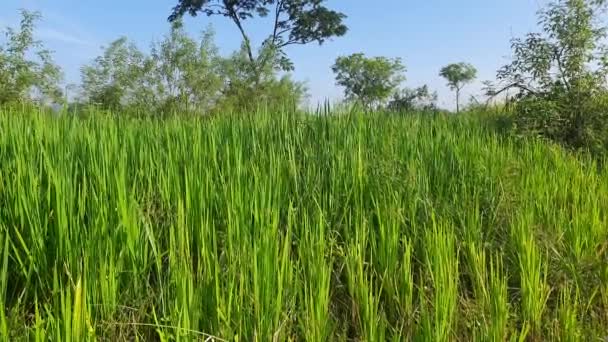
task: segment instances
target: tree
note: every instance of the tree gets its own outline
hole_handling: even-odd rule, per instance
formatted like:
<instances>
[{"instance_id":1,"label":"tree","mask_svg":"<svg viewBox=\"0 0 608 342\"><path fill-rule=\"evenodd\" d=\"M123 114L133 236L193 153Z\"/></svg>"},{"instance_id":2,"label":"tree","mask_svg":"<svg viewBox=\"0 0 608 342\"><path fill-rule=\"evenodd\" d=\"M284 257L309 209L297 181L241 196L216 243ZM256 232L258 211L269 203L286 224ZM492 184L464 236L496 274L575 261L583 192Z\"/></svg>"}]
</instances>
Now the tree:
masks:
<instances>
[{"instance_id":1,"label":"tree","mask_svg":"<svg viewBox=\"0 0 608 342\"><path fill-rule=\"evenodd\" d=\"M150 52L142 52L125 38L121 38L111 43L92 64L82 69L84 103L94 104L113 111L152 115L163 115L176 113L200 115L224 111L241 112L254 110L259 106L275 106L282 102L298 104L305 94L305 89L302 84L293 81L287 76L278 79L271 63L254 73L250 66L245 48L226 58L221 57L215 44L213 31L209 29L203 32L201 39L197 41L187 35L180 20L172 23L170 32L159 42L152 44ZM257 86L253 87L251 82L257 75L258 79Z\"/></svg>"},{"instance_id":2,"label":"tree","mask_svg":"<svg viewBox=\"0 0 608 342\"><path fill-rule=\"evenodd\" d=\"M62 94L59 84L62 79L62 71L53 61L51 52L44 48L43 44L34 38L35 22L40 19L40 14L36 12L30 12L23 10L21 16L20 27L16 29L8 27L5 32L6 43L0 45L0 105L12 102L38 100L42 102L61 102Z\"/></svg>"},{"instance_id":3,"label":"tree","mask_svg":"<svg viewBox=\"0 0 608 342\"><path fill-rule=\"evenodd\" d=\"M448 85L451 89L456 91L457 114L460 109L460 92L465 85L473 81L476 77L477 71L472 65L467 63L462 62L458 63L450 64L442 68L440 72L440 76L444 77L448 81Z\"/></svg>"},{"instance_id":4,"label":"tree","mask_svg":"<svg viewBox=\"0 0 608 342\"><path fill-rule=\"evenodd\" d=\"M83 94L87 103L99 105L103 108L118 111L128 109L141 109L148 114L186 113L203 114L210 111L217 101L225 81L221 73L221 58L213 41L213 32L209 29L203 33L199 43L185 33L179 20L172 24L170 32L160 42L152 44L150 53L144 53L124 37L114 41L104 50L103 55L97 58L92 65L86 66L82 69L82 82Z\"/></svg>"},{"instance_id":5,"label":"tree","mask_svg":"<svg viewBox=\"0 0 608 342\"><path fill-rule=\"evenodd\" d=\"M350 100L354 100L358 101L367 108L377 107L383 104L386 100L405 79L403 75L405 68L399 58L391 59L384 57L373 57L369 58L360 52L349 56L338 57L332 69L336 76L336 80L337 84L345 88L345 96Z\"/></svg>"},{"instance_id":6,"label":"tree","mask_svg":"<svg viewBox=\"0 0 608 342\"><path fill-rule=\"evenodd\" d=\"M136 103L137 95L136 88L146 73L146 67L151 68L145 62L145 55L132 43L130 43L126 37L122 37L112 42L103 52L103 55L96 58L92 65L85 66L81 69L82 87L82 91L86 102L92 104L98 105L105 109L114 110L121 110L125 105Z\"/></svg>"},{"instance_id":7,"label":"tree","mask_svg":"<svg viewBox=\"0 0 608 342\"><path fill-rule=\"evenodd\" d=\"M605 0L558 0L548 4L547 8L539 11L539 20L543 33L530 33L523 39L519 38L512 40L513 61L499 70L498 75L499 80L508 83L501 91L514 87L519 89L526 94L549 93L559 89L563 91L579 91L585 89L600 89L605 82L608 74L608 49L602 42L606 36L606 28L598 25L601 21L599 16L605 10Z\"/></svg>"},{"instance_id":8,"label":"tree","mask_svg":"<svg viewBox=\"0 0 608 342\"><path fill-rule=\"evenodd\" d=\"M159 43L153 46L149 59L152 67L150 71L152 77L146 88L153 90L160 112L179 112L203 114L211 110L217 101L224 84L224 79L221 68L222 60L218 53L218 49L214 42L214 33L210 28L203 32L199 43L187 35L183 28L181 21L176 21L172 24L170 33Z\"/></svg>"},{"instance_id":9,"label":"tree","mask_svg":"<svg viewBox=\"0 0 608 342\"><path fill-rule=\"evenodd\" d=\"M257 84L263 69L269 64L273 64L279 68L286 71L293 69L293 65L286 56L284 48L290 45L303 45L315 42L321 44L331 37L342 36L347 32L347 27L342 23L346 16L339 12L334 11L324 6L325 0L180 0L169 17L170 22L177 20L187 13L194 16L201 12L209 16L219 15L228 18L236 25L243 39L243 48L255 76L253 81ZM272 18L272 29L270 35L263 43L258 56L254 56L251 40L244 26L245 21L258 17L268 17Z\"/></svg>"},{"instance_id":10,"label":"tree","mask_svg":"<svg viewBox=\"0 0 608 342\"><path fill-rule=\"evenodd\" d=\"M557 0L550 3L538 13L541 33L530 33L524 37L512 40L513 60L498 71L498 80L503 84L501 89L491 88L487 94L494 97L514 87L520 91L515 98L515 126L522 133L545 137L575 148L585 148L605 151L608 147L608 92L606 81L608 74L608 48L605 44L606 30L602 16L606 9L606 0Z\"/></svg>"},{"instance_id":11,"label":"tree","mask_svg":"<svg viewBox=\"0 0 608 342\"><path fill-rule=\"evenodd\" d=\"M269 64L259 70L257 76L250 67L245 47L222 60L221 73L226 83L214 112L236 112L240 113L253 112L260 107L280 109L284 105L297 106L306 95L307 90L303 83L294 81L287 75L277 78L274 68ZM252 82L255 77L260 77L256 86Z\"/></svg>"},{"instance_id":12,"label":"tree","mask_svg":"<svg viewBox=\"0 0 608 342\"><path fill-rule=\"evenodd\" d=\"M408 112L416 110L427 111L437 109L437 98L438 96L436 92L431 92L426 84L424 86L412 89L408 88L403 89L395 93L392 98L387 107L390 110L396 112Z\"/></svg>"}]
</instances>

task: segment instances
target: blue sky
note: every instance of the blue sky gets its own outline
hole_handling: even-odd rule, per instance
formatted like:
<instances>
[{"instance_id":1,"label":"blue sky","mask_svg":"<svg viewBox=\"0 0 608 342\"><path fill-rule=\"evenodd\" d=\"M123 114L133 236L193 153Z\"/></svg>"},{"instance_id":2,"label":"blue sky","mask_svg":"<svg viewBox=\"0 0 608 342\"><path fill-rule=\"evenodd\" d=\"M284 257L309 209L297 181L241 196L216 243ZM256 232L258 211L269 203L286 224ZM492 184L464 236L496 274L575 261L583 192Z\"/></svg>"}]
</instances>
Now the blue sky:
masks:
<instances>
[{"instance_id":1,"label":"blue sky","mask_svg":"<svg viewBox=\"0 0 608 342\"><path fill-rule=\"evenodd\" d=\"M439 69L448 63L463 61L472 63L479 71L479 80L464 90L466 99L471 94L480 95L481 80L494 80L497 69L508 61L510 50L510 39L536 29L536 13L548 0L379 0L375 1L353 0L329 0L329 6L347 14L348 34L319 46L290 47L288 53L295 64L294 78L306 82L310 91L312 104L325 98L339 99L343 91L336 86L330 68L337 56L360 52L373 56L401 57L407 67L405 86L413 87L425 84L438 91L440 106L453 108L454 96L438 75ZM160 39L169 29L166 18L178 0L1 0L0 5L0 27L17 24L19 19L18 9L39 10L44 18L38 27L37 34L55 53L55 60L62 66L68 82L79 82L79 68L100 54L100 47L123 35L128 36L143 49L147 49L151 41ZM223 18L199 17L186 19L186 27L194 36L211 23L216 32L216 41L222 53L227 54L239 47L240 37L235 27ZM268 22L252 21L246 24L255 42L260 42L269 32Z\"/></svg>"}]
</instances>

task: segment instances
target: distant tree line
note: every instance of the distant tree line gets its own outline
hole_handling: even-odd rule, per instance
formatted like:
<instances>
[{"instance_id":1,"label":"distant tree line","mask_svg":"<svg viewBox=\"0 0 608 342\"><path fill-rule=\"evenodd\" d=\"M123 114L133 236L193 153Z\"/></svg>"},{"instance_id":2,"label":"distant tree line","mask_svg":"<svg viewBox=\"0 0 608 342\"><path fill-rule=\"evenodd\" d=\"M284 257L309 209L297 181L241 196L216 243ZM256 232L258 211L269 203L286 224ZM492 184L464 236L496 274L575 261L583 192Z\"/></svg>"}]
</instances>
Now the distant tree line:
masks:
<instances>
[{"instance_id":1,"label":"distant tree line","mask_svg":"<svg viewBox=\"0 0 608 342\"><path fill-rule=\"evenodd\" d=\"M359 103L366 109L386 109L399 112L424 111L437 110L437 93L430 91L427 85L413 89L400 87L405 78L404 73L406 69L399 58L392 59L384 57L367 57L362 53L356 53L349 56L338 57L332 69L336 76L336 84L344 88L345 99ZM477 70L470 64L462 62L449 65L441 69L440 75L447 79L449 87L456 91L456 98L457 112L460 112L460 92L465 85L473 81L476 77Z\"/></svg>"},{"instance_id":2,"label":"distant tree line","mask_svg":"<svg viewBox=\"0 0 608 342\"><path fill-rule=\"evenodd\" d=\"M197 41L185 34L181 21L172 22L171 31L160 42L153 44L149 52L145 53L141 51L125 37L113 41L93 63L82 68L82 100L87 104L95 104L107 109L118 111L122 110L158 113L203 114L217 112L255 110L255 107L263 104L271 106L287 103L299 104L305 94L304 85L294 81L287 75L278 77L272 68L262 68L252 74L246 52L242 49L227 57L220 56L214 41L213 31L209 29L203 32L202 37Z\"/></svg>"},{"instance_id":3,"label":"distant tree line","mask_svg":"<svg viewBox=\"0 0 608 342\"><path fill-rule=\"evenodd\" d=\"M298 105L307 94L304 84L292 80L288 73L295 69L284 48L292 45L324 44L327 40L347 34L346 15L326 7L326 0L179 0L167 19L171 24L169 33L147 51L142 51L125 37L112 41L95 60L82 68L82 80L76 99L68 98L62 90L62 71L53 61L51 52L34 38L34 28L40 14L23 11L19 28L8 28L0 45L0 105L26 101L42 104L65 104L69 101L122 113L153 115L176 113L201 115L228 112L248 112L260 106ZM608 9L605 0L554 0L538 13L541 32L512 40L513 60L498 71L496 82L485 82L488 102L506 93L505 107L515 133L546 138L573 148L602 152L608 150L608 61L607 30L603 17ZM361 52L337 58L332 68L338 85L343 87L346 101L356 103L369 110L386 110L404 112L437 109L437 94L425 85L415 89L402 87L406 69L400 58L369 57ZM220 56L211 29L204 31L198 40L186 35L181 19L185 15L200 15L223 17L232 22L242 37L241 49L228 56ZM456 94L456 112L461 110L461 89L476 78L478 72L472 65L462 62L447 65L438 72ZM269 23L268 35L259 46L255 47L244 24L258 17Z\"/></svg>"},{"instance_id":4,"label":"distant tree line","mask_svg":"<svg viewBox=\"0 0 608 342\"><path fill-rule=\"evenodd\" d=\"M249 112L260 106L275 107L300 104L307 94L304 84L292 80L288 73L295 68L284 51L285 47L293 45L321 44L333 37L345 35L347 28L343 23L345 15L325 7L324 0L273 1L266 0L220 1L180 1L169 17L172 28L162 41L152 44L150 51L142 51L124 36L110 43L92 63L82 68L80 84L77 99L70 99L70 106L92 106L120 113L132 113L141 115L178 114L202 114L232 112ZM0 105L25 101L50 104L66 103L68 100L59 86L63 80L60 68L53 62L50 52L44 48L42 42L36 41L33 34L39 14L23 11L20 28L7 28L5 44L0 45ZM186 34L180 17L187 13L193 15L202 14L223 16L234 22L242 36L243 42L240 49L227 57L220 56L211 29L204 31L199 41ZM273 16L271 33L256 52L243 23L253 18Z\"/></svg>"}]
</instances>

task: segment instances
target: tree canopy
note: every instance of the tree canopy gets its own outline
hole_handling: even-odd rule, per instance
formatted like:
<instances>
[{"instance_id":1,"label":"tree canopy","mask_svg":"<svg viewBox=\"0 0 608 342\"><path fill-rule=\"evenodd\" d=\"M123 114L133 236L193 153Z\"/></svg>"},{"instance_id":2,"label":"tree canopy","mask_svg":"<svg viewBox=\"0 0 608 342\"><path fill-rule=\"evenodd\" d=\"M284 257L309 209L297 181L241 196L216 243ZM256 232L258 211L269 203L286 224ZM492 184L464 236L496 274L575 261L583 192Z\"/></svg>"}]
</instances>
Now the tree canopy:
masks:
<instances>
[{"instance_id":1,"label":"tree canopy","mask_svg":"<svg viewBox=\"0 0 608 342\"><path fill-rule=\"evenodd\" d=\"M399 91L395 92L387 107L389 110L397 112L424 111L428 111L437 109L437 100L438 96L437 92L431 91L427 85L415 88L405 88Z\"/></svg>"},{"instance_id":2,"label":"tree canopy","mask_svg":"<svg viewBox=\"0 0 608 342\"><path fill-rule=\"evenodd\" d=\"M607 36L607 29L603 16L606 12L606 0L557 0L550 3L538 13L541 32L528 33L524 38L517 38L512 41L513 60L498 71L497 79L502 83L500 90L490 86L488 93L492 98L512 88L520 90L515 97L515 128L521 133L548 138L570 147L586 149L605 152L608 146L608 91L606 84L608 73L608 46L604 43Z\"/></svg>"},{"instance_id":3,"label":"tree canopy","mask_svg":"<svg viewBox=\"0 0 608 342\"><path fill-rule=\"evenodd\" d=\"M262 105L271 107L286 102L297 105L306 93L306 88L286 75L279 78L270 64L254 73L249 64L245 48L225 57L221 57L214 41L214 33L210 28L202 32L200 40L195 40L186 33L180 20L172 23L170 32L159 42L152 44L150 52L143 52L125 37L120 38L111 43L91 64L82 68L82 92L84 103L115 111L149 115L163 115L175 113L199 115L220 112L234 112L251 111ZM252 81L257 75L258 81L256 87L252 86Z\"/></svg>"},{"instance_id":4,"label":"tree canopy","mask_svg":"<svg viewBox=\"0 0 608 342\"><path fill-rule=\"evenodd\" d=\"M602 0L558 0L548 4L546 8L539 12L539 21L542 31L530 33L523 38L517 38L512 41L513 61L500 69L498 73L498 80L507 83L505 87L517 87L525 93L544 93L553 91L556 87L568 90L584 87L588 89L601 87L605 82L608 71L608 49L604 42L606 35L606 27L601 26L600 16L606 10L606 2Z\"/></svg>"},{"instance_id":5,"label":"tree canopy","mask_svg":"<svg viewBox=\"0 0 608 342\"><path fill-rule=\"evenodd\" d=\"M384 57L367 57L362 53L356 53L351 55L338 57L332 69L336 76L336 83L344 88L346 99L358 101L364 106L368 108L376 107L382 105L395 91L398 86L405 80L404 73L406 69L399 58L392 59Z\"/></svg>"},{"instance_id":6,"label":"tree canopy","mask_svg":"<svg viewBox=\"0 0 608 342\"><path fill-rule=\"evenodd\" d=\"M450 64L442 68L440 72L440 76L444 77L448 81L448 85L451 89L456 91L456 96L457 112L461 111L460 110L460 92L463 87L467 84L471 82L475 79L477 74L477 70L472 65L467 63L462 62L460 63L456 63Z\"/></svg>"},{"instance_id":7,"label":"tree canopy","mask_svg":"<svg viewBox=\"0 0 608 342\"><path fill-rule=\"evenodd\" d=\"M0 44L0 105L12 102L36 100L42 102L60 102L62 98L62 92L59 86L63 76L60 68L54 63L51 51L45 48L42 42L35 39L34 34L35 24L41 17L39 13L22 10L20 26L16 29L9 27L5 29L6 44Z\"/></svg>"},{"instance_id":8,"label":"tree canopy","mask_svg":"<svg viewBox=\"0 0 608 342\"><path fill-rule=\"evenodd\" d=\"M272 63L282 70L290 70L294 67L284 52L283 48L290 45L303 45L315 42L321 44L331 37L343 36L347 32L347 28L343 20L347 17L342 13L332 10L325 6L325 0L179 0L169 17L169 21L177 20L187 13L193 16L203 13L208 16L222 16L228 18L235 24L243 38L244 49L249 62L258 74L268 63ZM263 43L259 54L255 56L250 37L245 28L244 22L257 17L271 17L273 22L269 35Z\"/></svg>"},{"instance_id":9,"label":"tree canopy","mask_svg":"<svg viewBox=\"0 0 608 342\"><path fill-rule=\"evenodd\" d=\"M112 42L103 50L103 54L95 59L91 65L84 66L81 70L82 86L82 94L88 103L98 105L105 109L116 110L121 109L123 105L137 102L138 100L144 102L151 103L140 98L140 94L136 88L141 82L144 73L145 55L132 43L130 43L126 37L122 37Z\"/></svg>"}]
</instances>

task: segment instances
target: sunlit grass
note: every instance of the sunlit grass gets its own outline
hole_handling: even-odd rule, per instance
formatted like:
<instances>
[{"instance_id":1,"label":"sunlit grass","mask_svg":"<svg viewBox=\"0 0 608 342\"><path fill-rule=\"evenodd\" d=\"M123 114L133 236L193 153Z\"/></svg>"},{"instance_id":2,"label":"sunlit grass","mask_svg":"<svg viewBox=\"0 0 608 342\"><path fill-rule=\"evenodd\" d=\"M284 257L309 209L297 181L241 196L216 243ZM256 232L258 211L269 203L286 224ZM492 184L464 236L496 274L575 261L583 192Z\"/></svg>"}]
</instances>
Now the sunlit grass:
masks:
<instances>
[{"instance_id":1,"label":"sunlit grass","mask_svg":"<svg viewBox=\"0 0 608 342\"><path fill-rule=\"evenodd\" d=\"M254 115L156 121L96 116L87 118L51 117L25 109L0 112L0 308L0 340L21 341L132 340L149 341L236 340L240 341L329 340L503 341L513 339L591 341L608 335L608 171L596 162L539 142L515 140L494 132L473 116L403 116L358 114L326 116L260 112Z\"/></svg>"}]
</instances>

